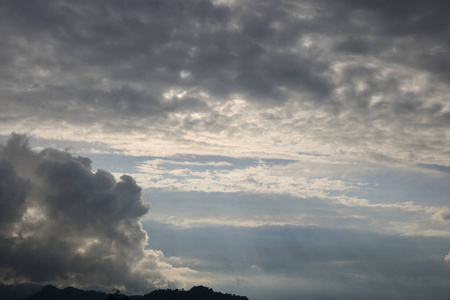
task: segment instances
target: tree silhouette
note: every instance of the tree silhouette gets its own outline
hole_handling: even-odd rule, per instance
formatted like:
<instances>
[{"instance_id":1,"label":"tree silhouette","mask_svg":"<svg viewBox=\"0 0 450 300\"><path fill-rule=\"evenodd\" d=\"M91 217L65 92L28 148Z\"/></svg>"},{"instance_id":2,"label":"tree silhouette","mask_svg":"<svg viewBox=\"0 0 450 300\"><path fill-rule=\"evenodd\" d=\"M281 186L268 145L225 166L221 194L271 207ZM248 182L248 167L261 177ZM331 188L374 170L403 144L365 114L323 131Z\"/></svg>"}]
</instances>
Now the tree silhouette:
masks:
<instances>
[{"instance_id":1,"label":"tree silhouette","mask_svg":"<svg viewBox=\"0 0 450 300\"><path fill-rule=\"evenodd\" d=\"M113 293L108 294L108 300L128 300L129 298L125 295L121 294L119 290L117 289L113 289Z\"/></svg>"}]
</instances>

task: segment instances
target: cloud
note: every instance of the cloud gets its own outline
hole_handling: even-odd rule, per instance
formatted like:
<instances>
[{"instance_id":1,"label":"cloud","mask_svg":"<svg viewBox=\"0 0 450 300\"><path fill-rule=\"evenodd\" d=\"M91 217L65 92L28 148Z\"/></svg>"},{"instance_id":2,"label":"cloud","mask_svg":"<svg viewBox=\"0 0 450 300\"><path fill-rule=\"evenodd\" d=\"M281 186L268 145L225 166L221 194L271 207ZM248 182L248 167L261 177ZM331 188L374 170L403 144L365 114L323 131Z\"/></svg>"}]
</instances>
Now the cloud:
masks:
<instances>
[{"instance_id":1,"label":"cloud","mask_svg":"<svg viewBox=\"0 0 450 300\"><path fill-rule=\"evenodd\" d=\"M0 245L0 278L2 282L11 283L29 282L65 285L109 287L121 287L131 291L145 291L152 288L173 286L180 283L181 273L190 271L186 269L176 269L161 260L163 256L162 252L149 249L144 251L148 238L139 221L148 212L149 206L143 202L141 197L142 191L131 176L122 175L120 181L116 181L111 173L103 170L92 173L90 159L83 157L76 157L68 153L49 148L38 152L31 150L25 136L14 134L6 144L0 147L0 212L1 216Z\"/></svg>"},{"instance_id":2,"label":"cloud","mask_svg":"<svg viewBox=\"0 0 450 300\"><path fill-rule=\"evenodd\" d=\"M419 164L416 166L423 168L425 168L441 172L446 173L450 173L450 167L446 166L439 165L425 164Z\"/></svg>"},{"instance_id":3,"label":"cloud","mask_svg":"<svg viewBox=\"0 0 450 300\"><path fill-rule=\"evenodd\" d=\"M20 220L26 209L26 191L28 188L29 183L18 177L12 164L3 159L0 162L0 174L1 178L0 185L0 199L1 205L0 217L1 232L10 230L11 225Z\"/></svg>"},{"instance_id":4,"label":"cloud","mask_svg":"<svg viewBox=\"0 0 450 300\"><path fill-rule=\"evenodd\" d=\"M268 160L245 160L248 165L241 167L209 163L209 165L190 162L189 164L180 164L170 159L156 159L140 162L136 168L137 173L132 173L144 188L163 191L222 193L240 193L258 195L280 195L303 199L320 199L329 205L333 205L368 209L366 211L390 210L421 213L425 215L435 213L439 208L409 201L385 202L375 198L370 200L360 196L354 196L377 188L375 183L368 182L361 177L366 172L382 173L387 170L380 171L379 167L368 164L356 164L352 161L336 163L323 157L307 156L303 159L298 161L280 160L283 164L272 163ZM391 172L399 171L392 167Z\"/></svg>"},{"instance_id":5,"label":"cloud","mask_svg":"<svg viewBox=\"0 0 450 300\"><path fill-rule=\"evenodd\" d=\"M391 235L360 230L346 229L326 228L315 226L276 226L242 227L225 226L184 228L176 226L150 222L144 222L144 226L153 235L154 241L164 249L168 257L174 256L185 260L191 264L199 264L202 268L201 262L207 260L211 268L237 268L243 271L248 268L257 269L266 269L269 273L278 271L285 274L300 274L307 275L308 271L301 268L310 264L330 262L335 262L335 266L329 265L330 270L334 268L347 268L352 269L352 264L363 273L359 267L365 265L373 268L369 273L376 272L376 264L383 264L401 259L402 264L420 255L424 261L428 260L433 263L440 263L436 254L450 245L446 237L430 237ZM408 273L407 269L385 265L390 269L388 274ZM173 239L182 240L184 248L171 247ZM430 267L426 270L429 276L437 276ZM221 264L230 257L234 258L225 266ZM446 273L450 272L445 267L441 267L439 272ZM283 253L283 255L273 255L276 253ZM321 273L327 270L316 270Z\"/></svg>"},{"instance_id":6,"label":"cloud","mask_svg":"<svg viewBox=\"0 0 450 300\"><path fill-rule=\"evenodd\" d=\"M101 140L111 147L134 152L166 149L173 153L201 153L218 154L229 151L235 156L258 152L263 154L276 153L291 155L299 152L328 154L337 152L362 154L373 153L406 161L431 164L444 164L446 156L442 130L448 126L448 51L446 2L436 0L427 6L417 0L400 5L381 1L374 4L355 1L252 1L155 1L123 4L119 1L74 2L66 1L48 1L39 4L3 3L1 13L2 38L0 56L4 66L1 71L2 133L31 130L40 137L96 142ZM54 123L60 124L56 133Z\"/></svg>"},{"instance_id":7,"label":"cloud","mask_svg":"<svg viewBox=\"0 0 450 300\"><path fill-rule=\"evenodd\" d=\"M257 293L266 290L258 299L297 299L291 294L300 295L307 299L331 298L336 299L357 299L365 295L370 299L423 299L427 294L436 293L446 297L450 269L442 261L442 254L449 246L448 237L426 237L394 235L357 230L318 227L314 226L262 226L253 228L225 226L185 228L174 226L144 222L144 228L148 228L155 244L162 248L170 261L181 260L188 266L198 271L197 277L208 276L212 271L217 282L211 284L226 286L235 283L236 277L244 279L242 286L255 286L247 289L249 298L255 298ZM183 247L174 247L171 240L183 240ZM265 277L272 277L267 282L271 288L260 282L266 282ZM428 285L429 280L436 283L432 286ZM297 287L292 289L291 284ZM347 295L349 288L351 292Z\"/></svg>"},{"instance_id":8,"label":"cloud","mask_svg":"<svg viewBox=\"0 0 450 300\"><path fill-rule=\"evenodd\" d=\"M254 224L286 222L327 226L364 226L373 230L410 234L448 234L448 225L437 212L448 202L448 128L450 123L449 76L448 2L439 0L406 2L337 0L163 1L49 1L41 2L4 1L0 6L0 63L0 135L14 131L30 132L39 139L58 140L65 147L73 144L106 152L147 156L136 165L142 172L135 179L144 186L161 190L173 188L191 196L181 209L171 207L177 200L167 202L161 218L178 217L237 224L250 216ZM18 263L4 258L15 242L22 241L23 249L42 249L52 241L60 247L89 261L87 255L119 251L132 241L139 241L141 249L146 238L137 221L146 211L139 199L140 190L130 177L113 179L107 171L90 171L90 161L56 150L32 151L19 139L12 139L2 150L2 218L0 222L5 254L1 264ZM161 263L160 252L144 252L132 248L137 261L122 264L125 277L151 278L154 283L182 272ZM204 160L199 163L173 158L178 153L186 154L298 160L323 159L324 163L293 162L282 166L266 163L237 166L230 160ZM47 261L63 261L73 273L67 274L55 267L44 268L46 278L85 283L86 266L50 252ZM244 213L232 209L235 219L222 211L216 213L213 201L198 200L197 191L226 195L226 200L243 195L256 200L241 203ZM36 277L35 281L44 280L26 268L13 274L4 274L3 278ZM121 260L107 256L97 261L101 268L120 266ZM358 166L375 164L386 172L369 169L352 176ZM264 196L274 198L266 208L257 202ZM147 261L155 273L140 276ZM111 216L117 217L120 225L107 223ZM106 244L96 234L118 242ZM405 171L388 174L394 165ZM418 166L424 170L411 179ZM314 207L305 213L305 202ZM284 198L289 198L288 205L279 205ZM86 230L100 225L103 230Z\"/></svg>"},{"instance_id":9,"label":"cloud","mask_svg":"<svg viewBox=\"0 0 450 300\"><path fill-rule=\"evenodd\" d=\"M441 219L445 221L450 221L450 209L449 207L445 207L441 209L440 209L435 215L436 218Z\"/></svg>"},{"instance_id":10,"label":"cloud","mask_svg":"<svg viewBox=\"0 0 450 300\"><path fill-rule=\"evenodd\" d=\"M168 189L176 186L178 190L183 191L232 192L289 194L300 197L327 197L330 192L344 192L365 184L361 182L348 182L335 178L312 176L309 163L286 161L287 165L272 165L267 161L256 162L248 159L253 164L242 168L221 168L232 166L223 162L202 164L193 162L181 164L169 159L155 159L140 163L137 167L138 173L134 174L145 188L164 188ZM206 169L195 169L195 167L210 166Z\"/></svg>"}]
</instances>

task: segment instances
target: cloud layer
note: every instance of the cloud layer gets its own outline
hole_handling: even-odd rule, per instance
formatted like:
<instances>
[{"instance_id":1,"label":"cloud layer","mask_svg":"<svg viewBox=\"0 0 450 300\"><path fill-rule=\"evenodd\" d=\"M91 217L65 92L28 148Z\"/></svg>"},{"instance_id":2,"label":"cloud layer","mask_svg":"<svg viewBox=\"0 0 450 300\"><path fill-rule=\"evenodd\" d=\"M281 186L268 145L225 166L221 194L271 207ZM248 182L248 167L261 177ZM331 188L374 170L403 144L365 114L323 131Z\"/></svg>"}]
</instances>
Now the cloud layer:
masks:
<instances>
[{"instance_id":1,"label":"cloud layer","mask_svg":"<svg viewBox=\"0 0 450 300\"><path fill-rule=\"evenodd\" d=\"M128 287L167 286L193 271L171 267L158 251L144 250L147 237L139 222L149 208L140 200L141 188L123 172L131 173L148 194L155 212L148 220L190 227L232 225L238 228L271 224L312 225L327 228L357 228L370 232L425 236L448 237L448 212L450 133L450 76L449 1L440 0L380 1L350 0L230 0L66 1L0 1L0 140L13 132L28 132L36 138L37 146L60 148L74 146L78 152L95 153L109 171L92 172L90 160L53 149L32 152L24 139L17 135L1 148L0 202L1 274L4 281L58 282L85 285L95 281L102 285L120 284ZM333 291L349 291L348 299L365 297L364 291L351 289L360 269L355 268L351 280L338 283L324 272L317 276ZM259 273L250 280L260 279L275 291L292 286L290 299L297 299L297 278L284 277L279 288L269 273ZM420 269L431 271L409 255L410 270L392 276L409 276L403 287L415 283ZM440 261L441 274L447 274L448 244L443 252L433 252L433 263ZM265 263L254 263L253 271L269 271ZM390 290L375 280L372 286L389 294ZM354 243L355 248L370 248L374 243ZM276 242L289 246L289 235ZM319 235L316 246L327 240L325 235ZM308 280L302 276L301 287L308 287ZM380 275L390 279L390 269ZM402 299L400 292L390 298ZM203 278L215 278L212 272ZM101 156L106 152L117 156Z\"/></svg>"},{"instance_id":2,"label":"cloud layer","mask_svg":"<svg viewBox=\"0 0 450 300\"><path fill-rule=\"evenodd\" d=\"M162 253L154 250L143 250L147 244L147 234L142 228L140 220L148 211L149 207L142 201L140 188L131 177L123 175L118 183L109 172L102 170L92 173L90 159L83 157L75 157L68 153L49 148L38 152L31 150L25 136L13 135L6 145L0 147L0 210L1 214L0 249L0 273L2 281L12 283L28 282L67 285L109 287L124 287L132 291L144 291L151 288L170 286L177 283L179 271L174 269L168 264L161 261Z\"/></svg>"},{"instance_id":3,"label":"cloud layer","mask_svg":"<svg viewBox=\"0 0 450 300\"><path fill-rule=\"evenodd\" d=\"M167 1L154 0L142 2L101 1L91 2L50 1L27 3L3 2L1 13L2 40L0 54L3 67L1 72L2 134L8 134L12 131L31 131L39 137L103 142L116 149L137 153L222 153L226 151L231 155L294 155L299 152L357 155L432 164L445 164L450 110L448 103L449 52L448 19L444 13L449 4L444 1L398 3L342 0L334 1ZM53 123L58 123L58 133L54 129Z\"/></svg>"},{"instance_id":4,"label":"cloud layer","mask_svg":"<svg viewBox=\"0 0 450 300\"><path fill-rule=\"evenodd\" d=\"M450 269L442 260L442 256L450 246L448 238L438 237L398 236L383 234L377 234L361 230L335 229L327 229L314 226L262 226L254 228L225 226L184 228L144 222L144 226L152 236L154 243L164 250L168 260L175 265L186 265L200 272L196 276L205 276L212 271L219 280L213 284L220 286L227 286L233 291L240 291L261 299L351 299L423 299L432 295L438 298L445 298L448 292ZM173 245L172 240L180 241L182 246Z\"/></svg>"}]
</instances>

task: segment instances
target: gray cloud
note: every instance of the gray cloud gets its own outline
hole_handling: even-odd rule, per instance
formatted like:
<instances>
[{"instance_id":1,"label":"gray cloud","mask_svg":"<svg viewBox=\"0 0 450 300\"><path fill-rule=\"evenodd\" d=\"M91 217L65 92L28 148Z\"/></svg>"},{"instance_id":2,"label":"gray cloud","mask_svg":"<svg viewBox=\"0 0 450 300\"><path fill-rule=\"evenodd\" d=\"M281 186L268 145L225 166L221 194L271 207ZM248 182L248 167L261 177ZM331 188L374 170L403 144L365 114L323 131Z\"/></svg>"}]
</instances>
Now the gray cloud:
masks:
<instances>
[{"instance_id":1,"label":"gray cloud","mask_svg":"<svg viewBox=\"0 0 450 300\"><path fill-rule=\"evenodd\" d=\"M81 87L81 83L87 83L91 91L97 90L96 84L104 78L115 80L115 89L120 81L145 83L156 96L167 87L199 88L217 95L225 96L234 93L243 93L262 98L281 96L279 87L285 85L292 91L304 89L325 96L331 87L330 82L321 76L333 58L322 47L320 53L315 55L306 49L293 52L287 49L296 45L299 39L308 34L316 34L334 41L329 34L355 37L339 43L338 49L351 52L365 53L363 39L370 26L376 28L371 37L383 41L379 56L393 45L384 40L395 34L395 37L412 35L435 44L441 43L440 34L444 33L446 19L441 10L429 9L435 6L413 1L401 6L348 1L319 2L315 8L308 0L302 4L314 7L313 19L295 18L294 13L302 15L310 12L304 7L293 9L289 2L275 3L268 1L250 1L230 7L214 5L208 1L194 1L187 3L180 1L159 1L124 3L117 1L91 3L87 2L69 3L49 1L17 4L4 2L3 31L7 36L3 56L12 58L5 69L9 76L25 76L22 81L40 80L38 76L17 72L41 68L51 73L64 75L63 81L52 80L45 82L36 82L30 86L68 90ZM178 75L183 69L191 73L193 80L184 80ZM88 95L75 100L92 102L94 96ZM53 53L32 50L33 46L47 48ZM366 21L358 19L366 14L372 17ZM406 56L419 54L409 50ZM321 9L326 7L329 11L325 14ZM356 21L361 21L360 25L352 25Z\"/></svg>"},{"instance_id":2,"label":"gray cloud","mask_svg":"<svg viewBox=\"0 0 450 300\"><path fill-rule=\"evenodd\" d=\"M286 109L281 119L290 121L289 129L309 135L325 146L332 140L342 148L358 146L359 151L381 152L376 148L394 149L390 156L414 157L414 153L426 153L416 159L425 159L424 163L434 163L428 158L442 156L437 145L446 146L438 132L449 125L446 107L449 57L448 19L445 13L448 3L444 1L396 3L381 1L247 1L226 5L211 1L153 1L125 3L119 1L73 2L52 1L24 3L2 1L0 58L3 66L1 71L2 111L0 118L10 130L33 130L37 121L45 127L63 121L70 126L98 125L93 130L104 133L118 132L149 133L157 131L162 137L180 144L196 144L213 148L213 144L188 137L201 131L215 134L219 132L233 137L246 130L252 135L267 131L246 120L234 125L236 118L219 109L231 99L239 98L254 106L259 121L269 122L267 109ZM320 118L308 120L296 119L292 112L305 111ZM192 118L193 113L202 113L201 119Z\"/></svg>"},{"instance_id":3,"label":"gray cloud","mask_svg":"<svg viewBox=\"0 0 450 300\"><path fill-rule=\"evenodd\" d=\"M20 220L25 211L26 207L25 203L27 186L29 184L24 180L18 177L12 165L6 160L2 159L0 162L0 172L1 176L0 187L0 198L1 206L0 217L1 231L9 231L11 225Z\"/></svg>"},{"instance_id":4,"label":"gray cloud","mask_svg":"<svg viewBox=\"0 0 450 300\"><path fill-rule=\"evenodd\" d=\"M279 272L291 274L305 274L304 266L320 262L349 261L370 265L387 261L391 262L402 257L407 261L413 257L420 256L426 259L439 259L434 263L441 263L439 255L446 250L449 244L445 237L410 237L379 234L365 231L346 229L331 229L315 226L275 226L243 227L225 226L184 228L151 222L144 222L144 226L151 234L154 242L170 256L184 256L199 259L209 260L213 267L220 267L229 255L233 257L226 266L232 268L247 268L252 265L256 265L270 272ZM182 241L183 248L171 247L171 240ZM406 272L402 267L395 270L390 270L385 274L392 274ZM429 269L427 276L443 276L443 274L438 274ZM445 273L449 271L444 268L440 272ZM434 248L440 243L439 249Z\"/></svg>"},{"instance_id":5,"label":"gray cloud","mask_svg":"<svg viewBox=\"0 0 450 300\"><path fill-rule=\"evenodd\" d=\"M102 170L92 173L90 159L83 157L76 157L68 153L49 148L38 152L31 150L25 136L13 135L11 139L0 148L0 211L1 215L0 248L0 275L3 282L17 283L24 282L45 283L50 282L66 285L90 286L94 284L100 287L123 286L133 291L143 291L147 289L174 284L163 273L172 266L159 262L161 254L152 250L143 250L147 243L147 233L141 228L140 218L146 214L149 208L141 199L141 189L130 176L123 175L118 183L109 172Z\"/></svg>"},{"instance_id":6,"label":"gray cloud","mask_svg":"<svg viewBox=\"0 0 450 300\"><path fill-rule=\"evenodd\" d=\"M0 1L0 118L2 134L18 131L31 131L39 138L74 141L89 149L89 141L102 141L96 149L102 151L112 146L121 153L131 152L160 158L177 153L213 154L254 157L296 157L306 153L311 158L328 158L330 163L351 157L357 165L360 161L395 164L409 163L447 173L449 143L446 134L450 121L448 102L450 73L448 1L357 1L351 0L293 1L260 1L156 0L127 2L113 1ZM146 277L155 286L168 284L158 252L142 251L146 238L138 220L147 210L140 199L140 189L129 176L117 182L107 171L91 172L89 160L56 150L31 151L24 139L16 136L1 148L0 176L1 274L6 281L71 282L82 285L95 281L105 285L116 283L146 286ZM360 197L381 205L367 213L366 208L331 206L322 199L306 199L309 209L303 217L311 224L321 214L323 226L363 226L375 228L399 228L405 232L446 233L448 224L431 224L429 213L397 212L395 206L387 211L382 205L412 200L424 206L446 204L447 177L432 185L422 174L412 182L400 183L396 189L390 179L372 178L374 183L381 182L383 190L358 190ZM213 202L191 194L191 199L153 202L163 210L159 217L175 216L196 219L215 211L226 222L229 215L217 210ZM278 199L262 204L255 199L244 203L230 201L234 213L239 222L255 213L282 219L289 213L304 212L306 208L291 198L280 209ZM209 168L199 165L188 169L200 171ZM126 162L116 168L133 170ZM177 164L167 162L163 167L169 169ZM441 220L449 215L436 213ZM247 164L229 159L225 162ZM248 178L254 186L258 180ZM179 202L175 210L170 204Z\"/></svg>"},{"instance_id":7,"label":"gray cloud","mask_svg":"<svg viewBox=\"0 0 450 300\"><path fill-rule=\"evenodd\" d=\"M416 166L423 168L425 168L429 169L434 170L445 173L450 173L450 167L438 165L426 164L419 164Z\"/></svg>"},{"instance_id":8,"label":"gray cloud","mask_svg":"<svg viewBox=\"0 0 450 300\"><path fill-rule=\"evenodd\" d=\"M450 221L450 209L448 209L441 212L441 217L445 220Z\"/></svg>"},{"instance_id":9,"label":"gray cloud","mask_svg":"<svg viewBox=\"0 0 450 300\"><path fill-rule=\"evenodd\" d=\"M154 243L164 250L168 258L175 257L180 261L201 272L237 274L244 280L243 286L253 282L260 289L249 289L249 298L262 289L265 295L260 295L259 299L296 299L288 294L293 291L307 299L359 299L363 297L370 299L422 299L433 293L437 297L446 297L449 271L446 265L442 263L442 255L448 252L449 242L447 238L437 237L422 237L376 234L365 231L342 229L328 229L311 226L263 226L255 228L226 226L186 228L182 228L149 222L144 223L144 228L148 228ZM272 289L260 284L263 279L262 275L271 276L277 287ZM298 285L294 288L289 286L290 279ZM173 244L172 240L180 241L179 246ZM436 284L430 285L430 280ZM306 281L307 285L301 285Z\"/></svg>"}]
</instances>

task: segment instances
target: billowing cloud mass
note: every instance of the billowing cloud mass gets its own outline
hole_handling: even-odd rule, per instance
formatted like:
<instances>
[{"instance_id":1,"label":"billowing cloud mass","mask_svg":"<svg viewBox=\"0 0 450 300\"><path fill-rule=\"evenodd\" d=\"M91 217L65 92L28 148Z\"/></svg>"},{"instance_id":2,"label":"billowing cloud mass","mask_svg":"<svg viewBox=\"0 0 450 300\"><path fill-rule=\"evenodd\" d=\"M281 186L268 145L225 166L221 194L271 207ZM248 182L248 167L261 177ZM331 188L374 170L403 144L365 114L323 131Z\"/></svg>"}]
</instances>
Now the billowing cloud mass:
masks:
<instances>
[{"instance_id":1,"label":"billowing cloud mass","mask_svg":"<svg viewBox=\"0 0 450 300\"><path fill-rule=\"evenodd\" d=\"M31 150L26 137L21 135L13 135L6 145L0 147L0 280L4 283L32 282L37 283L53 283L64 285L111 287L124 287L132 291L144 291L151 288L172 286L177 279L167 277L167 272L176 273L171 266L160 261L163 253L153 250L144 250L147 243L147 233L142 229L140 218L148 212L149 206L142 201L140 188L130 176L125 175L117 182L109 172L102 170L92 173L90 159L49 148L38 152Z\"/></svg>"}]
</instances>

